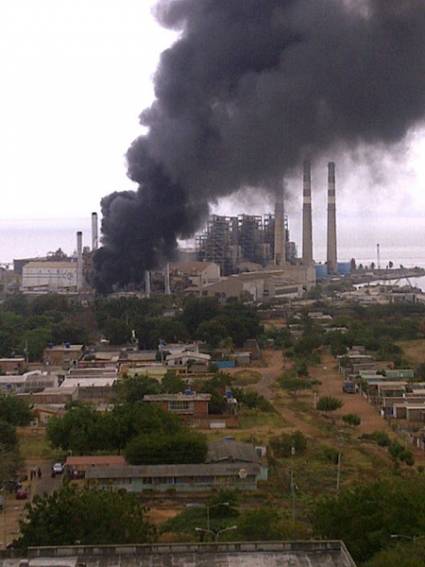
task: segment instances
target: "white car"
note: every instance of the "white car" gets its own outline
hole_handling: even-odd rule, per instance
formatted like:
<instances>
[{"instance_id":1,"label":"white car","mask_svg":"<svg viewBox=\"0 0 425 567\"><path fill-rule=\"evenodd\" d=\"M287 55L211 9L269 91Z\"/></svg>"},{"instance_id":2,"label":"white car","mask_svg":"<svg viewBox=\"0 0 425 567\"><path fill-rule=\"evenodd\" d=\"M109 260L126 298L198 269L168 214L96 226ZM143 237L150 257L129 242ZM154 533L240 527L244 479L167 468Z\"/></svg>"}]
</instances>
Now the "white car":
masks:
<instances>
[{"instance_id":1,"label":"white car","mask_svg":"<svg viewBox=\"0 0 425 567\"><path fill-rule=\"evenodd\" d=\"M64 466L62 463L58 462L52 466L52 472L56 474L62 474L64 471Z\"/></svg>"}]
</instances>

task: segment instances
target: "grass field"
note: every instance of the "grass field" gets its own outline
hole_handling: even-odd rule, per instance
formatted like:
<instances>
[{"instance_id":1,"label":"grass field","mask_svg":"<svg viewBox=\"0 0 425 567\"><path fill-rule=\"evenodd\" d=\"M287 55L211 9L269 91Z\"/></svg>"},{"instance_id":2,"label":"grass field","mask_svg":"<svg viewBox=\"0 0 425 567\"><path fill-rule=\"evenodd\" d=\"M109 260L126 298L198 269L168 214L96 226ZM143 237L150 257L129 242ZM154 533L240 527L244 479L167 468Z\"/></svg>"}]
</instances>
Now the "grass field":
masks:
<instances>
[{"instance_id":1,"label":"grass field","mask_svg":"<svg viewBox=\"0 0 425 567\"><path fill-rule=\"evenodd\" d=\"M416 365L421 363L425 363L425 339L417 339L419 340L405 341L401 341L397 343L403 350L405 357L412 366L416 366Z\"/></svg>"},{"instance_id":2,"label":"grass field","mask_svg":"<svg viewBox=\"0 0 425 567\"><path fill-rule=\"evenodd\" d=\"M26 460L33 459L54 459L58 456L56 451L51 448L47 440L44 428L33 428L27 427L18 429L19 447L22 458Z\"/></svg>"}]
</instances>

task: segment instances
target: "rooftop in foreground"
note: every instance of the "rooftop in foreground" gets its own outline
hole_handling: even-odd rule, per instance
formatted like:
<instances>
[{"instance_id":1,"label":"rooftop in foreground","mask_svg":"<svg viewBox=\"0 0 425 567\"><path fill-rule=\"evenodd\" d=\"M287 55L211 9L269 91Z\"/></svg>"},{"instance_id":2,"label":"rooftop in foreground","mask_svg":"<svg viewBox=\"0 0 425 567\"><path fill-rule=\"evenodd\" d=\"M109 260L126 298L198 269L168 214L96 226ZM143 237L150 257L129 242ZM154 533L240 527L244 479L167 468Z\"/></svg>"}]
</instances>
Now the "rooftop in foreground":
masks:
<instances>
[{"instance_id":1,"label":"rooftop in foreground","mask_svg":"<svg viewBox=\"0 0 425 567\"><path fill-rule=\"evenodd\" d=\"M120 564L130 567L145 565L184 567L189 565L193 567L241 567L256 567L263 564L272 567L355 567L355 564L342 541L294 541L292 542L249 542L194 544L190 543L112 546L74 546L29 548L27 567L54 565L58 567L72 567L83 564L87 567L107 567ZM0 554L0 567L19 567L21 559L3 559ZM43 563L39 562L43 557Z\"/></svg>"}]
</instances>

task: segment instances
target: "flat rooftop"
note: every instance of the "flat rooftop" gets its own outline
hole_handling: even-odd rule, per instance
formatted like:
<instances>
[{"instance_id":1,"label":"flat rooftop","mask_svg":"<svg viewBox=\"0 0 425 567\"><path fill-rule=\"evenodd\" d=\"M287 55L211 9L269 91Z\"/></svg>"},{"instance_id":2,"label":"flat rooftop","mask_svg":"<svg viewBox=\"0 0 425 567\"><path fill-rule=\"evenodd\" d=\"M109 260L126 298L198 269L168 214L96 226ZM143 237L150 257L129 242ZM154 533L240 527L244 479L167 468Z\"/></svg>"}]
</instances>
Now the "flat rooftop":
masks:
<instances>
[{"instance_id":1,"label":"flat rooftop","mask_svg":"<svg viewBox=\"0 0 425 567\"><path fill-rule=\"evenodd\" d=\"M128 567L144 565L154 565L158 567L185 567L189 566L194 567L251 567L265 566L270 567L357 567L342 541L295 541L291 542L214 543L202 544L189 543L115 546L75 546L28 548L28 567L50 565L66 567L83 563L88 567L105 567L119 564ZM2 559L0 555L0 567L19 567L21 559ZM42 557L44 562L40 563Z\"/></svg>"}]
</instances>

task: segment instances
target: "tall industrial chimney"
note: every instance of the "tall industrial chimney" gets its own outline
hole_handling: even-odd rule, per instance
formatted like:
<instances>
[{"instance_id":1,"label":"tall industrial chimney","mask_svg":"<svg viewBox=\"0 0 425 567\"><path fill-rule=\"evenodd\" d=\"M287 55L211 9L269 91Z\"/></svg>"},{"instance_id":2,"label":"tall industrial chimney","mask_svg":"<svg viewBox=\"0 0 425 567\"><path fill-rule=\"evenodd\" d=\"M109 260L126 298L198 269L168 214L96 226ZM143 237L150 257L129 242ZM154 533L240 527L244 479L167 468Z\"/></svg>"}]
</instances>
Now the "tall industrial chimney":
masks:
<instances>
[{"instance_id":1,"label":"tall industrial chimney","mask_svg":"<svg viewBox=\"0 0 425 567\"><path fill-rule=\"evenodd\" d=\"M327 237L327 270L329 274L333 274L337 272L337 244L336 221L336 194L335 167L335 163L331 162L328 165L328 214Z\"/></svg>"},{"instance_id":2,"label":"tall industrial chimney","mask_svg":"<svg viewBox=\"0 0 425 567\"><path fill-rule=\"evenodd\" d=\"M170 267L169 263L166 263L164 271L164 283L165 295L171 295L170 280Z\"/></svg>"},{"instance_id":3,"label":"tall industrial chimney","mask_svg":"<svg viewBox=\"0 0 425 567\"><path fill-rule=\"evenodd\" d=\"M83 236L81 231L78 231L76 235L77 237L77 290L81 290L83 286Z\"/></svg>"},{"instance_id":4,"label":"tall industrial chimney","mask_svg":"<svg viewBox=\"0 0 425 567\"><path fill-rule=\"evenodd\" d=\"M92 212L92 218L91 216L92 224L91 228L92 232L92 251L94 251L98 249L98 243L99 245L98 238L98 216L96 212Z\"/></svg>"},{"instance_id":5,"label":"tall industrial chimney","mask_svg":"<svg viewBox=\"0 0 425 567\"><path fill-rule=\"evenodd\" d=\"M145 271L145 296L148 298L150 298L151 294L151 286L150 271Z\"/></svg>"},{"instance_id":6,"label":"tall industrial chimney","mask_svg":"<svg viewBox=\"0 0 425 567\"><path fill-rule=\"evenodd\" d=\"M277 266L283 266L286 262L286 238L284 222L284 196L282 191L277 198L275 206L275 214L274 237L274 264Z\"/></svg>"},{"instance_id":7,"label":"tall industrial chimney","mask_svg":"<svg viewBox=\"0 0 425 567\"><path fill-rule=\"evenodd\" d=\"M312 226L312 213L311 190L311 165L309 161L305 161L304 164L303 187L303 240L302 244L303 248L302 260L304 265L311 265L313 262L313 249Z\"/></svg>"}]
</instances>

